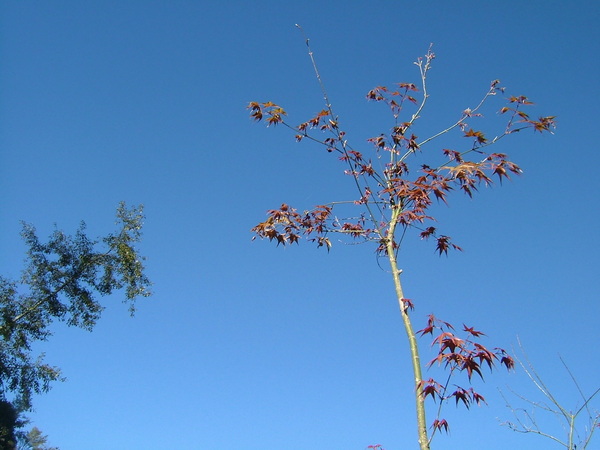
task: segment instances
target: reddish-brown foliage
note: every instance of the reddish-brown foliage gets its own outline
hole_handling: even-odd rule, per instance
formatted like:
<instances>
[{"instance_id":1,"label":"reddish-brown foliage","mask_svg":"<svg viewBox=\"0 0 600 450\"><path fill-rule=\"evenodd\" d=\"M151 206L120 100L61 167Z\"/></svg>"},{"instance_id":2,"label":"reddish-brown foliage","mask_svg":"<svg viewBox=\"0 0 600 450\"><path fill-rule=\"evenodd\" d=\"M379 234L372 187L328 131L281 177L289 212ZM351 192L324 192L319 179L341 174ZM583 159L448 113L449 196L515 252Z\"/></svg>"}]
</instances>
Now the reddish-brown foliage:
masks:
<instances>
[{"instance_id":1,"label":"reddish-brown foliage","mask_svg":"<svg viewBox=\"0 0 600 450\"><path fill-rule=\"evenodd\" d=\"M413 83L398 83L393 89L378 85L365 95L368 100L385 104L390 108L394 121L389 133L381 133L367 140L372 148L372 156L351 146L330 104L323 86L326 107L311 118L295 126L286 121L287 111L273 102L249 102L250 117L256 121L266 120L267 126L281 124L293 130L296 141L310 140L319 144L329 153L337 153L345 174L352 176L356 197L351 201L326 203L301 214L287 204L267 212L267 219L252 228L255 237L266 238L283 246L296 243L303 237L321 247L331 248L330 233L356 240L375 243L377 255L389 257L397 289L398 299L409 336L414 336L407 313L415 307L412 300L403 297L395 255L406 232L410 229L417 230L422 240L435 239L437 253L447 255L449 250L462 250L449 236L439 233L431 209L435 203L448 204L449 194L454 190L472 197L480 187L491 186L496 178L500 183L523 171L503 153L488 152L489 147L505 137L529 128L536 132L550 132L555 125L555 116L548 116L533 120L523 109L534 104L524 96L507 96L508 104L499 110L501 120L505 120L497 131L470 126L483 117L482 108L492 97L503 97L505 90L497 79L493 83L477 107L464 109L452 125L425 139L418 137L415 127L429 95L426 91L426 76L435 55L430 51L416 62L421 74L422 91ZM486 334L463 324L464 337L457 336L452 325L429 315L426 327L416 332L423 336L430 334L434 337L432 344L437 350L437 355L428 364L429 368L436 363L449 371L450 376L444 385L431 378L421 380L420 367L416 370L416 394L422 403L427 396L440 403L453 399L468 408L473 404L485 403L485 398L471 388L456 386L452 393L448 394L450 377L464 373L469 384L474 374L483 379L482 365L493 371L498 361L509 370L515 366L512 358L501 347L490 350L477 341ZM429 150L430 143L454 131L460 133L453 148L438 147L436 152ZM433 435L436 431L449 431L448 421L437 416L431 426ZM419 428L421 448L429 448L423 411ZM360 213L341 218L333 212L355 206L361 209ZM428 156L431 164L413 163L416 154L422 159ZM416 345L411 344L411 351L418 356ZM320 84L320 75L309 51ZM367 448L382 449L379 444Z\"/></svg>"}]
</instances>

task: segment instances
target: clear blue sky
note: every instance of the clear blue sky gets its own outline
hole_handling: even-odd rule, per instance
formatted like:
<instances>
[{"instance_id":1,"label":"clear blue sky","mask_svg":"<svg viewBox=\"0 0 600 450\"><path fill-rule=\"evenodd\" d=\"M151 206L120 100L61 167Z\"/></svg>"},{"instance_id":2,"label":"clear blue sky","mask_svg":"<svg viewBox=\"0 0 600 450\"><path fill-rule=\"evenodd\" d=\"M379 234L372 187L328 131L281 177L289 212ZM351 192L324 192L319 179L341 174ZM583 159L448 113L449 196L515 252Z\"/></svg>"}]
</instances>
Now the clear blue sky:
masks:
<instances>
[{"instance_id":1,"label":"clear blue sky","mask_svg":"<svg viewBox=\"0 0 600 450\"><path fill-rule=\"evenodd\" d=\"M496 77L516 95L524 94L536 102L535 114L558 115L559 126L554 137L524 133L496 148L510 153L526 174L512 182L486 190L472 200L454 197L450 209L439 208L440 225L466 252L438 258L430 245L410 235L401 258L407 296L418 303L413 318L419 326L431 312L452 323L473 325L489 334L485 343L511 348L519 335L538 370L569 408L581 403L557 357L561 354L588 393L600 380L598 278L598 185L595 171L600 162L596 135L600 6L596 1L414 2L325 2L91 1L3 1L0 6L0 272L6 276L18 276L25 250L18 238L20 219L35 224L43 237L50 233L54 224L73 232L82 219L93 236L111 231L117 202L144 203L147 216L143 246L155 293L131 320L117 295L106 299L107 310L93 333L57 326L55 336L39 348L69 379L36 399L32 420L60 449L363 449L379 442L388 450L415 448L412 390L406 343L390 277L377 266L372 247L335 244L330 254L307 244L284 249L251 238L250 228L264 218L265 211L287 201L302 210L328 201L354 198L352 187L333 156L308 143L296 144L286 129L267 129L248 120L246 102L271 100L284 105L296 123L322 109L321 95L295 22L302 24L311 41L333 103L355 147L368 148L365 139L386 131L391 124L377 105L367 103L363 95L376 85L419 80L412 62L433 43L437 58L430 76L431 108L423 114L430 127L444 126L465 108L473 105ZM507 375L498 371L479 388L490 404L467 411L446 406L452 434L437 439L437 449L476 449L553 448L548 441L512 433L497 422L511 417L496 389L509 385L521 393L534 395L522 372ZM424 339L424 360L433 357Z\"/></svg>"}]
</instances>

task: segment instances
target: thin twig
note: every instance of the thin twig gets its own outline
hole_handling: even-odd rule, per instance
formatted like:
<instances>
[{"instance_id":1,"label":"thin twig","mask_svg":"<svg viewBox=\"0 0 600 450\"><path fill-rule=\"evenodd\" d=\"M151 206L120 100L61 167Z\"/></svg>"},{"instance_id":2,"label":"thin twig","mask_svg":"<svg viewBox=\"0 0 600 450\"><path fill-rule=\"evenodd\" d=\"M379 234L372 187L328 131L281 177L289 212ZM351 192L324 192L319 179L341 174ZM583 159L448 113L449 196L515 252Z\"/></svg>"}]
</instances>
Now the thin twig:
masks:
<instances>
[{"instance_id":1,"label":"thin twig","mask_svg":"<svg viewBox=\"0 0 600 450\"><path fill-rule=\"evenodd\" d=\"M315 60L314 55L310 46L310 41L305 34L303 29L299 24L294 25L300 30L305 40L306 45L308 49L308 53L317 79L322 92L326 107L331 118L337 122L339 122L337 116L335 116L329 97ZM351 164L351 157L348 153L348 147L347 142L340 133L338 126L332 129L342 147L342 150L358 191L361 196L364 194L359 178ZM371 220L380 237L383 238L382 231L370 207L368 202L365 204ZM369 185L368 180L362 178L366 188L373 192Z\"/></svg>"}]
</instances>

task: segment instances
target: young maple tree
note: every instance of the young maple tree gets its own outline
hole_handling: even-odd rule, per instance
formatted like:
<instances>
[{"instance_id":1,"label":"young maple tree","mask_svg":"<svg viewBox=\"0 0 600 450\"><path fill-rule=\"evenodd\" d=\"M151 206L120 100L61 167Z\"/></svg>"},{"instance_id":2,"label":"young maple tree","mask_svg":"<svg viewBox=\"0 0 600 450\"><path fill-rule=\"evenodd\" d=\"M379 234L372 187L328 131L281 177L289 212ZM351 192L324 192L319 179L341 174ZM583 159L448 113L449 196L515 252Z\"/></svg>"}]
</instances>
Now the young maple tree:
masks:
<instances>
[{"instance_id":1,"label":"young maple tree","mask_svg":"<svg viewBox=\"0 0 600 450\"><path fill-rule=\"evenodd\" d=\"M451 324L430 315L425 328L415 332L410 317L415 303L404 295L398 259L401 242L408 230L416 230L422 239L434 239L438 254L447 254L449 250L461 250L448 236L439 232L432 224L436 221L429 209L436 201L446 203L449 192L460 191L471 197L483 186L491 185L495 177L501 182L512 174L521 174L521 169L504 154L490 152L489 148L505 137L526 129L532 129L536 132L550 132L555 125L554 115L533 119L523 110L533 104L524 96L507 96L498 79L494 80L481 100L475 107L466 109L448 126L424 139L415 135L415 126L421 118L428 99L427 76L435 56L430 47L426 55L415 62L420 74L420 89L413 83L399 83L393 88L378 86L367 93L366 99L387 105L393 118L390 132L368 139L371 150L369 155L351 145L330 102L307 38L309 56L324 97L325 108L308 120L296 126L286 120L287 112L274 102L249 102L250 117L256 121L266 120L267 126L280 124L292 130L297 141L310 140L321 145L329 152L338 156L357 191L358 198L352 202L333 202L322 204L302 213L286 204L268 211L266 219L251 229L258 237L267 239L283 246L299 242L303 238L329 250L332 246L330 235L373 243L379 256L387 258L403 323L409 344L415 383L415 398L419 445L422 450L429 449L431 440L437 431L448 431L448 422L440 416L441 405L451 399L468 407L486 400L471 387L450 386L450 378L460 373L466 374L468 384L475 373L483 379L482 368L486 365L491 371L497 363L511 369L514 365L513 359L501 347L490 350L477 342L483 333L463 324L464 338L459 337ZM424 378L417 340L417 334L434 336L433 345L437 346L437 356L426 365L440 364L450 372L444 383ZM480 129L472 128L471 123L483 117L481 108L493 98L505 98L508 102L498 111L507 120L491 140ZM452 133L458 133L465 138L463 146L449 148L439 143L434 153L425 149L433 146ZM425 401L428 396L439 404L429 429L426 418ZM418 165L417 154L431 158L432 163ZM359 208L359 212L344 216L349 207Z\"/></svg>"}]
</instances>

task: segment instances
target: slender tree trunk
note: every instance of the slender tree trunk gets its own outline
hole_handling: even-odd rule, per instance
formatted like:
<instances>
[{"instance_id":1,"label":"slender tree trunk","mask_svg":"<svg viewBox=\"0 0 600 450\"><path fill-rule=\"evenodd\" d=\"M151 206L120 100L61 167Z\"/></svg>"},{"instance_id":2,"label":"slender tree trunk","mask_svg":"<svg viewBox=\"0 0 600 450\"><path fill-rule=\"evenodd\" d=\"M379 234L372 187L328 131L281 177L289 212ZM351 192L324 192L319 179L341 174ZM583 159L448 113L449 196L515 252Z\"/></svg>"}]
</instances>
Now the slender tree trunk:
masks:
<instances>
[{"instance_id":1,"label":"slender tree trunk","mask_svg":"<svg viewBox=\"0 0 600 450\"><path fill-rule=\"evenodd\" d=\"M423 394L421 365L416 335L413 329L408 312L408 306L403 302L404 296L400 278L401 271L398 267L396 257L396 252L394 246L394 237L397 220L401 210L398 208L394 210L388 231L386 243L387 252L390 264L398 302L403 322L409 343L414 376L416 409L418 436L419 445L421 450L430 450L429 440L427 432L426 415Z\"/></svg>"}]
</instances>

